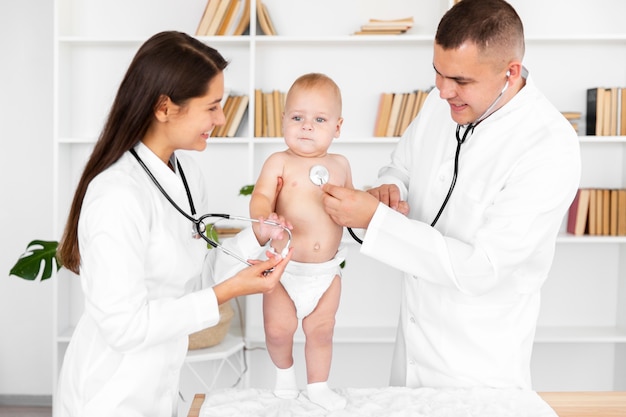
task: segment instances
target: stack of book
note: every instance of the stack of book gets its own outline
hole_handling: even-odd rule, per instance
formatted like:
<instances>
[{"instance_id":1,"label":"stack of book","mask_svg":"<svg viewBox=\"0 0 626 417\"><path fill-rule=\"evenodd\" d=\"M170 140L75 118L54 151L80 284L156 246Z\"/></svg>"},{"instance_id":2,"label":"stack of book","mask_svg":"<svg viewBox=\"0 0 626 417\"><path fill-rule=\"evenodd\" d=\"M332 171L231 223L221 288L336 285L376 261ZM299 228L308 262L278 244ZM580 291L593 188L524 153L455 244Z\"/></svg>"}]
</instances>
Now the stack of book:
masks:
<instances>
[{"instance_id":1,"label":"stack of book","mask_svg":"<svg viewBox=\"0 0 626 417\"><path fill-rule=\"evenodd\" d=\"M587 89L587 102L586 135L607 136L611 136L626 135L626 88L616 87L604 88L599 87Z\"/></svg>"},{"instance_id":2,"label":"stack of book","mask_svg":"<svg viewBox=\"0 0 626 417\"><path fill-rule=\"evenodd\" d=\"M234 95L228 94L223 100L223 108L226 120L224 125L216 127L211 133L211 137L236 137L240 127L244 119L244 116L248 107L249 99L248 95Z\"/></svg>"},{"instance_id":3,"label":"stack of book","mask_svg":"<svg viewBox=\"0 0 626 417\"><path fill-rule=\"evenodd\" d=\"M244 34L249 27L250 19L250 0L208 0L202 17L196 31L196 36L238 36Z\"/></svg>"},{"instance_id":4,"label":"stack of book","mask_svg":"<svg viewBox=\"0 0 626 417\"><path fill-rule=\"evenodd\" d=\"M571 111L567 111L565 112L561 112L563 115L570 123L576 132L578 132L579 126L579 122L582 116L582 112Z\"/></svg>"},{"instance_id":5,"label":"stack of book","mask_svg":"<svg viewBox=\"0 0 626 417\"><path fill-rule=\"evenodd\" d=\"M406 18L390 20L374 19L370 19L367 24L362 25L360 29L353 34L358 35L393 35L405 33L413 26L414 21L413 17L408 17Z\"/></svg>"},{"instance_id":6,"label":"stack of book","mask_svg":"<svg viewBox=\"0 0 626 417\"><path fill-rule=\"evenodd\" d=\"M404 132L410 123L418 114L430 90L417 90L407 93L381 93L377 116L375 123L374 134L375 137L386 137L401 136Z\"/></svg>"},{"instance_id":7,"label":"stack of book","mask_svg":"<svg viewBox=\"0 0 626 417\"><path fill-rule=\"evenodd\" d=\"M582 188L578 190L569 210L567 221L567 232L578 236L586 234L591 235L618 236L626 236L626 189Z\"/></svg>"},{"instance_id":8,"label":"stack of book","mask_svg":"<svg viewBox=\"0 0 626 417\"><path fill-rule=\"evenodd\" d=\"M254 124L255 126L254 137L277 137L282 136L282 114L283 116L286 93L275 90L268 92L264 92L260 89L255 89L255 111Z\"/></svg>"}]
</instances>

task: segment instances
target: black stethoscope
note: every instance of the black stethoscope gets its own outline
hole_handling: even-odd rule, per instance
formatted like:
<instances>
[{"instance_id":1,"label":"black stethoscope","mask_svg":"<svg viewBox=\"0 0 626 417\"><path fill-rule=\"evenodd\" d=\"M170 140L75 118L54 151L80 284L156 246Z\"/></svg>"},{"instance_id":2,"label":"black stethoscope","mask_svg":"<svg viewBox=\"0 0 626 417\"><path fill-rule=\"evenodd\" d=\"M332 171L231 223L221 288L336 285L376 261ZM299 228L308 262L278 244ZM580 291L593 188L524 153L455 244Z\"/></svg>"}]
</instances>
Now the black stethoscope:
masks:
<instances>
[{"instance_id":1,"label":"black stethoscope","mask_svg":"<svg viewBox=\"0 0 626 417\"><path fill-rule=\"evenodd\" d=\"M506 74L507 81L498 95L489 107L475 121L465 125L457 124L455 135L457 143L455 154L453 175L449 189L446 196L441 205L434 219L431 223L431 227L434 227L447 205L456 184L459 170L459 160L461 145L472 135L475 128L485 119L492 114L492 111L507 89L509 85L510 70ZM355 234L351 228L347 228L350 234L360 245L364 242ZM523 78L527 78L527 70L523 67ZM465 127L462 137L460 134L461 127Z\"/></svg>"},{"instance_id":2,"label":"black stethoscope","mask_svg":"<svg viewBox=\"0 0 626 417\"><path fill-rule=\"evenodd\" d=\"M132 147L129 151L135 158L161 193L177 211L192 223L192 237L196 238L201 238L214 248L219 249L230 256L244 263L249 266L253 265L244 258L236 253L224 247L218 242L213 240L207 236L205 220L209 218L218 218L260 223L259 220L246 217L234 216L227 214L219 214L213 213L209 214L205 214L196 218L196 211L190 189L180 162L176 160L178 170L186 192L191 212L191 215L185 212L167 193L143 161ZM276 222L269 220L264 220L264 224L280 227L288 234L288 242L280 255L285 256L290 247L292 235L290 230ZM211 223L211 230L215 224ZM264 272L269 273L271 270Z\"/></svg>"}]
</instances>

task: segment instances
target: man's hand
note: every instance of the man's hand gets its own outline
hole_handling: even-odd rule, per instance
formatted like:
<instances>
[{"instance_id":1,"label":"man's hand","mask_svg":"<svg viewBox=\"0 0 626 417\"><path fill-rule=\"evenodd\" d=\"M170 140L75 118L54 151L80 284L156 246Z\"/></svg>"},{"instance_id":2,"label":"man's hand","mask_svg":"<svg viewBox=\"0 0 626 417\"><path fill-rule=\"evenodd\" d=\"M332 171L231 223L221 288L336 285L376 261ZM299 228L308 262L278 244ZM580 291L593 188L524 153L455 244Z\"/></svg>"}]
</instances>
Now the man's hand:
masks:
<instances>
[{"instance_id":1,"label":"man's hand","mask_svg":"<svg viewBox=\"0 0 626 417\"><path fill-rule=\"evenodd\" d=\"M395 184L383 184L381 186L367 190L367 192L378 199L379 201L393 209L407 216L409 210L408 202L400 200L400 191Z\"/></svg>"},{"instance_id":2,"label":"man's hand","mask_svg":"<svg viewBox=\"0 0 626 417\"><path fill-rule=\"evenodd\" d=\"M339 225L353 228L366 228L374 214L378 205L378 200L366 192L333 185L327 183L320 187L326 193L323 198L323 202L325 210L333 220Z\"/></svg>"}]
</instances>

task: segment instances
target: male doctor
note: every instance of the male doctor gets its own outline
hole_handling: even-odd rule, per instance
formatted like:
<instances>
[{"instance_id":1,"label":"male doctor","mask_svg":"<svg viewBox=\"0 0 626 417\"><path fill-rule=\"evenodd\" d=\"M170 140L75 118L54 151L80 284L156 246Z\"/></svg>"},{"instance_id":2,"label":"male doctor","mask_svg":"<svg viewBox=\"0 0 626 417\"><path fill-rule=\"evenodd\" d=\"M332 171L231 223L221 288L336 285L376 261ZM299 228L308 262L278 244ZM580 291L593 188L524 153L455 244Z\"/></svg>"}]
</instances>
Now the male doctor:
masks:
<instances>
[{"instance_id":1,"label":"male doctor","mask_svg":"<svg viewBox=\"0 0 626 417\"><path fill-rule=\"evenodd\" d=\"M580 175L579 143L572 127L536 88L522 64L524 52L523 24L514 9L503 0L461 0L444 15L436 32L433 61L437 84L419 114L401 138L388 165L379 170L379 186L366 192L324 184L326 210L340 225L367 229L361 252L405 272L400 319L391 374L391 385L414 387L462 387L477 386L531 389L530 360L540 301L540 291L552 263L557 233L578 186Z\"/></svg>"}]
</instances>

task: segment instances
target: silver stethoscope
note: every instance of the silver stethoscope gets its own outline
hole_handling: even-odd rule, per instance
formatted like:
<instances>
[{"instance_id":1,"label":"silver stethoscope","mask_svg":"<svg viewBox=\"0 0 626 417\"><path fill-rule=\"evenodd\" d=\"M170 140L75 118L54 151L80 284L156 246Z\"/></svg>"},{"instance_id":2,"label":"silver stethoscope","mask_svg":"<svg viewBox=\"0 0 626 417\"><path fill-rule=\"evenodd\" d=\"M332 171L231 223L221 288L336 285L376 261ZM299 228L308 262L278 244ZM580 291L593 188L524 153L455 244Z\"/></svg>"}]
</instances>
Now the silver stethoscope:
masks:
<instances>
[{"instance_id":1,"label":"silver stethoscope","mask_svg":"<svg viewBox=\"0 0 626 417\"><path fill-rule=\"evenodd\" d=\"M163 188L143 161L138 155L135 150L131 148L130 152L136 159L157 188L175 209L192 223L192 238L201 238L206 241L209 245L220 250L234 258L249 266L253 265L238 254L221 245L220 243L210 238L206 232L207 228L205 220L211 218L225 219L258 223L260 223L259 219L254 219L247 217L228 215L230 214L218 214L214 213L206 214L196 217L196 212L193 200L182 166L178 160L176 162L187 196L191 212L191 215L187 213L178 205L174 201ZM287 243L280 256L286 256L290 247L292 235L289 229L274 221L264 219L263 223L273 226L281 227L287 234L288 238ZM210 223L210 231L214 229L215 222ZM264 272L267 273L272 272L269 270Z\"/></svg>"}]
</instances>

